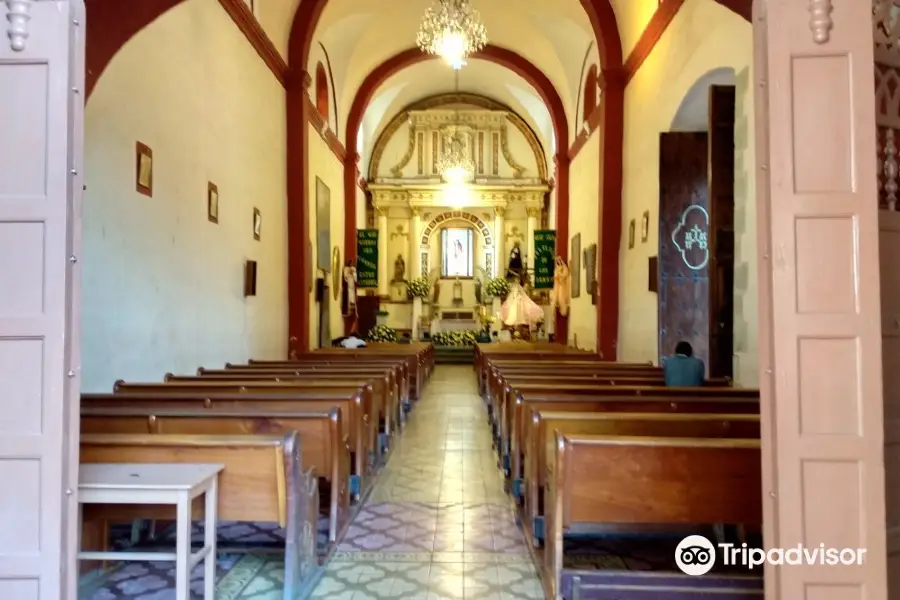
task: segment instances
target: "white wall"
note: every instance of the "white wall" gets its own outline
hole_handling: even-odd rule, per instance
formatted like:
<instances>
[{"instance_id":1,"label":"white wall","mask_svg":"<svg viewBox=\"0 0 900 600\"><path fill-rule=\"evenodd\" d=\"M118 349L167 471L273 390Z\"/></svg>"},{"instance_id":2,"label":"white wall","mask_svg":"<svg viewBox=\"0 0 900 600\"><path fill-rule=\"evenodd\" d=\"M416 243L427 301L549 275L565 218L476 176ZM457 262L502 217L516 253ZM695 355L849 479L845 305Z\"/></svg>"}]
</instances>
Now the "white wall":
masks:
<instances>
[{"instance_id":1,"label":"white wall","mask_svg":"<svg viewBox=\"0 0 900 600\"><path fill-rule=\"evenodd\" d=\"M601 132L598 130L584 145L570 165L569 240L558 240L558 244L566 246L571 252L571 239L580 232L582 251L592 244L598 244L597 260L599 265L599 246L598 242L599 218L599 192L600 180L598 168L600 153ZM582 257L579 272L572 271L571 278L579 277L581 294L578 298L572 298L568 322L568 344L584 349L597 350L597 306L593 304L586 286L586 276ZM575 257L569 256L570 267Z\"/></svg>"},{"instance_id":2,"label":"white wall","mask_svg":"<svg viewBox=\"0 0 900 600\"><path fill-rule=\"evenodd\" d=\"M84 203L84 226L82 346L84 391L108 391L116 379L158 381L166 371L192 373L199 366L220 367L225 361L284 357L287 343L285 141L284 90L218 2L188 0L168 12L136 36L114 57L87 103L85 122L86 189ZM154 152L154 189L152 199L135 192L135 142L145 142ZM243 298L243 267L246 259L258 260L258 297ZM207 181L219 185L219 225L207 221ZM254 241L252 234L253 207L263 214L262 241Z\"/></svg>"}]
</instances>

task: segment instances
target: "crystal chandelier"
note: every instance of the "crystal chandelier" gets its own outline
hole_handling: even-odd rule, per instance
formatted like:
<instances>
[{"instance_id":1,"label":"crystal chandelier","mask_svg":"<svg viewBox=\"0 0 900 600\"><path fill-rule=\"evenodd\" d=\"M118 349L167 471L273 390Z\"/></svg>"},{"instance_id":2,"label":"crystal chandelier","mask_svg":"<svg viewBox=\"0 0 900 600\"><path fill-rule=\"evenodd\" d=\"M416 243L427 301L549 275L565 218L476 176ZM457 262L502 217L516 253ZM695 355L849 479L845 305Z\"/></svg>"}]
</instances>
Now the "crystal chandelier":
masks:
<instances>
[{"instance_id":1,"label":"crystal chandelier","mask_svg":"<svg viewBox=\"0 0 900 600\"><path fill-rule=\"evenodd\" d=\"M455 123L446 139L445 151L437 163L437 169L444 181L452 185L459 185L471 181L475 172L475 164L467 154L464 135L459 122L459 109L457 105ZM455 86L457 97L459 93L459 73L458 69L455 73Z\"/></svg>"},{"instance_id":2,"label":"crystal chandelier","mask_svg":"<svg viewBox=\"0 0 900 600\"><path fill-rule=\"evenodd\" d=\"M465 58L475 52L482 49L487 43L486 30L481 20L479 12L471 7L469 0L438 0L426 12L417 35L417 45L424 52L438 56L455 69L460 69L465 63Z\"/></svg>"}]
</instances>

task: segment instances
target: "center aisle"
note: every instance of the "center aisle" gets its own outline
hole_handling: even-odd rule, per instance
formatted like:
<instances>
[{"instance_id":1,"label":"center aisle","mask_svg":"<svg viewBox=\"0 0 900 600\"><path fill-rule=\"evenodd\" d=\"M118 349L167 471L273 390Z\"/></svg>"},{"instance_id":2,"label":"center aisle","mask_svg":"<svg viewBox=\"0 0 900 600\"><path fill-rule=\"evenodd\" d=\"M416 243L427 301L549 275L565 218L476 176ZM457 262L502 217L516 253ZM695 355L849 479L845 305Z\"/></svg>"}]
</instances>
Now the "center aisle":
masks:
<instances>
[{"instance_id":1,"label":"center aisle","mask_svg":"<svg viewBox=\"0 0 900 600\"><path fill-rule=\"evenodd\" d=\"M343 600L461 600L539 600L544 596L522 535L514 521L514 513L503 484L491 446L491 436L471 366L438 366L376 485L364 507L358 513L312 596L318 599Z\"/></svg>"}]
</instances>

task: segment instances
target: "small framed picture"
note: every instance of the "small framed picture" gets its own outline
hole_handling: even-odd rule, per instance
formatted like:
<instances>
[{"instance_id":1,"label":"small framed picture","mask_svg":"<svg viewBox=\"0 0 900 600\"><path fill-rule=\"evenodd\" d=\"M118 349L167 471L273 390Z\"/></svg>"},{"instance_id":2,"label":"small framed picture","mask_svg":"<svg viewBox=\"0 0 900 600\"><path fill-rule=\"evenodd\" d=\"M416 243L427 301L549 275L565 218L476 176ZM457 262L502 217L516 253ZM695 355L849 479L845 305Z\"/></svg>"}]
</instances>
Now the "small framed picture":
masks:
<instances>
[{"instance_id":1,"label":"small framed picture","mask_svg":"<svg viewBox=\"0 0 900 600\"><path fill-rule=\"evenodd\" d=\"M254 240L259 241L261 240L261 213L258 208L254 208L253 213L253 236Z\"/></svg>"},{"instance_id":2,"label":"small framed picture","mask_svg":"<svg viewBox=\"0 0 900 600\"><path fill-rule=\"evenodd\" d=\"M632 219L629 224L628 237L628 248L633 249L635 245L635 232L636 224L635 219Z\"/></svg>"},{"instance_id":3,"label":"small framed picture","mask_svg":"<svg viewBox=\"0 0 900 600\"><path fill-rule=\"evenodd\" d=\"M219 198L217 186L213 182L208 182L208 196L207 200L208 220L214 224L218 224L218 206Z\"/></svg>"},{"instance_id":4,"label":"small framed picture","mask_svg":"<svg viewBox=\"0 0 900 600\"><path fill-rule=\"evenodd\" d=\"M649 211L644 211L642 218L641 233L641 242L645 244L648 240L649 234Z\"/></svg>"},{"instance_id":5,"label":"small framed picture","mask_svg":"<svg viewBox=\"0 0 900 600\"><path fill-rule=\"evenodd\" d=\"M152 197L153 187L153 159L152 150L146 145L140 142L136 142L136 191L141 194Z\"/></svg>"}]
</instances>

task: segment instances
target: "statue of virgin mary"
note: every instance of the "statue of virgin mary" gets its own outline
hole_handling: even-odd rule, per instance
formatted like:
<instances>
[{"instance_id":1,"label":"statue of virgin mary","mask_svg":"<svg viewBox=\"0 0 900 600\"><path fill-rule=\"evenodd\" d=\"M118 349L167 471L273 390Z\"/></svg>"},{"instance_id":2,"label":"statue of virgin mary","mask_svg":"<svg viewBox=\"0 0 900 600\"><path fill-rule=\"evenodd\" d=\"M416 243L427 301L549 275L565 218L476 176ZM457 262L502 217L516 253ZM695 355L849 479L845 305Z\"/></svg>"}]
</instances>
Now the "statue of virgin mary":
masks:
<instances>
[{"instance_id":1,"label":"statue of virgin mary","mask_svg":"<svg viewBox=\"0 0 900 600\"><path fill-rule=\"evenodd\" d=\"M509 295L501 307L500 314L500 318L505 325L512 327L516 327L524 325L532 328L544 318L544 314L543 309L532 300L528 296L517 279L511 282Z\"/></svg>"}]
</instances>

